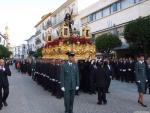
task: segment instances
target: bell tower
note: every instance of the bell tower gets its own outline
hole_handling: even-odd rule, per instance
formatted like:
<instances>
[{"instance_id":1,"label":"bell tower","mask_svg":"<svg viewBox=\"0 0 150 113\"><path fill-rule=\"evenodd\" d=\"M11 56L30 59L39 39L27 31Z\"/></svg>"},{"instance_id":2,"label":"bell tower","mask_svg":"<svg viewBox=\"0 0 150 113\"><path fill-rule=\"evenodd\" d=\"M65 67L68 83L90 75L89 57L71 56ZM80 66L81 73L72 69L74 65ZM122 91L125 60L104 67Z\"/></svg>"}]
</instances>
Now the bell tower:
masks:
<instances>
[{"instance_id":1,"label":"bell tower","mask_svg":"<svg viewBox=\"0 0 150 113\"><path fill-rule=\"evenodd\" d=\"M8 49L10 45L9 40L9 28L7 24L5 27L5 31L4 35L6 39L6 47L8 47Z\"/></svg>"}]
</instances>

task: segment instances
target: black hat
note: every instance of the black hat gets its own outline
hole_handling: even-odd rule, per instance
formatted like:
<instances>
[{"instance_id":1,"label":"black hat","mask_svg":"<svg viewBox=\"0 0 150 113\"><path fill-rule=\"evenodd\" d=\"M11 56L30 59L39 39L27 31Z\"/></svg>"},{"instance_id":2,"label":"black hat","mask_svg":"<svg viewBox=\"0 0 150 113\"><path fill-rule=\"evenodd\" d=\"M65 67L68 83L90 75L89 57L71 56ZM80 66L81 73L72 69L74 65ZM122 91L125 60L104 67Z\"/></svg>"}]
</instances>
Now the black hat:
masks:
<instances>
[{"instance_id":1,"label":"black hat","mask_svg":"<svg viewBox=\"0 0 150 113\"><path fill-rule=\"evenodd\" d=\"M71 51L69 53L69 50L66 54L66 55L71 56L75 56L75 53Z\"/></svg>"}]
</instances>

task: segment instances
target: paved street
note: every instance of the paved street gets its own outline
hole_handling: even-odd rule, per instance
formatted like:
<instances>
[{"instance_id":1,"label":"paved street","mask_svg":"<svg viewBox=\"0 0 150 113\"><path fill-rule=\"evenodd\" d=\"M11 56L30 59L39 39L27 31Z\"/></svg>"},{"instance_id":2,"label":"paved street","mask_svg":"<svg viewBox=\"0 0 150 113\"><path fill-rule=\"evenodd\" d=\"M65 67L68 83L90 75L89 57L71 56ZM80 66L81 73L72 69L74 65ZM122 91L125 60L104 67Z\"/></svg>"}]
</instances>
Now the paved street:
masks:
<instances>
[{"instance_id":1,"label":"paved street","mask_svg":"<svg viewBox=\"0 0 150 113\"><path fill-rule=\"evenodd\" d=\"M2 111L0 111L0 113L64 113L63 99L59 100L52 96L49 92L44 90L41 86L37 85L30 77L26 75L22 75L15 70L14 67L11 67L12 72L12 76L10 78L9 76L10 86L10 94L8 100L8 107L3 107ZM97 102L97 95L81 94L79 94L81 95L76 97L74 107L74 113L134 113L134 111L150 111L150 107L146 108L143 108L137 104L137 89L135 85L131 84L121 83L117 81L113 81L111 85L111 90L110 88L111 94L106 95L108 99L108 103L105 107L104 105L100 106L96 104ZM149 107L150 105L150 95L146 94L148 95L145 95L145 102Z\"/></svg>"}]
</instances>

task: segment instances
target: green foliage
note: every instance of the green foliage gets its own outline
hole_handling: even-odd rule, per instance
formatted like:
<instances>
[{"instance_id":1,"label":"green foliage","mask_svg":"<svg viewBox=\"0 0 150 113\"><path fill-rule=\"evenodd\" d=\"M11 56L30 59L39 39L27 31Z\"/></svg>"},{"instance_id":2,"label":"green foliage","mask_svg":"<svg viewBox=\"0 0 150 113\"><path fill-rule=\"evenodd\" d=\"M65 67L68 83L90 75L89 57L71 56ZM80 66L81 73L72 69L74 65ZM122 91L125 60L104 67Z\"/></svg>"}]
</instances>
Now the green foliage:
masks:
<instances>
[{"instance_id":1,"label":"green foliage","mask_svg":"<svg viewBox=\"0 0 150 113\"><path fill-rule=\"evenodd\" d=\"M37 49L35 52L32 52L32 55L37 58L40 57L42 57L42 48Z\"/></svg>"},{"instance_id":2,"label":"green foliage","mask_svg":"<svg viewBox=\"0 0 150 113\"><path fill-rule=\"evenodd\" d=\"M116 47L117 47L121 46L121 42L117 36L112 34L106 34L108 33L101 35L96 38L96 45L97 51L104 53L109 53Z\"/></svg>"},{"instance_id":3,"label":"green foliage","mask_svg":"<svg viewBox=\"0 0 150 113\"><path fill-rule=\"evenodd\" d=\"M9 51L8 48L7 48L2 45L0 45L0 57L3 58L9 58L12 53L12 52Z\"/></svg>"},{"instance_id":4,"label":"green foliage","mask_svg":"<svg viewBox=\"0 0 150 113\"><path fill-rule=\"evenodd\" d=\"M137 51L141 52L148 53L150 48L150 16L142 18L138 18L137 20L132 21L128 24L127 24L125 28L124 33L126 39L130 45L131 48Z\"/></svg>"},{"instance_id":5,"label":"green foliage","mask_svg":"<svg viewBox=\"0 0 150 113\"><path fill-rule=\"evenodd\" d=\"M28 55L31 56L33 56L35 52L33 51L29 51Z\"/></svg>"}]
</instances>

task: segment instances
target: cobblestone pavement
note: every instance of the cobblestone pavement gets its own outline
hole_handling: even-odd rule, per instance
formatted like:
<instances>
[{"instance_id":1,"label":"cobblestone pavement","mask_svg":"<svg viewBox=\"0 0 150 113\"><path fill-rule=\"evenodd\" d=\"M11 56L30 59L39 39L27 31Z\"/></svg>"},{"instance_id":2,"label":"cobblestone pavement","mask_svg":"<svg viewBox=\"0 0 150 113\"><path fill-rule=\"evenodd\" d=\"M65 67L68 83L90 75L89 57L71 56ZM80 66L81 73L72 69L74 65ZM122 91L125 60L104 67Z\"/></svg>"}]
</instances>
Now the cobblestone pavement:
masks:
<instances>
[{"instance_id":1,"label":"cobblestone pavement","mask_svg":"<svg viewBox=\"0 0 150 113\"><path fill-rule=\"evenodd\" d=\"M9 79L10 85L10 94L7 101L8 103L8 107L3 107L2 111L0 111L0 113L64 113L64 108L63 99L57 99L51 95L48 91L46 91L40 86L32 80L30 76L19 74L11 65L12 75ZM97 102L97 95L92 95L80 93L80 96L75 97L74 109L74 113L146 113L148 112L134 112L137 111L149 111L148 113L150 113L150 99L150 95L145 95L145 103L149 106L148 108L144 108L137 104L137 99L138 95L136 85L134 84L128 83L122 83L118 81L112 81L110 91L111 93L107 95L108 103L107 105L102 105L100 106L96 104Z\"/></svg>"}]
</instances>

